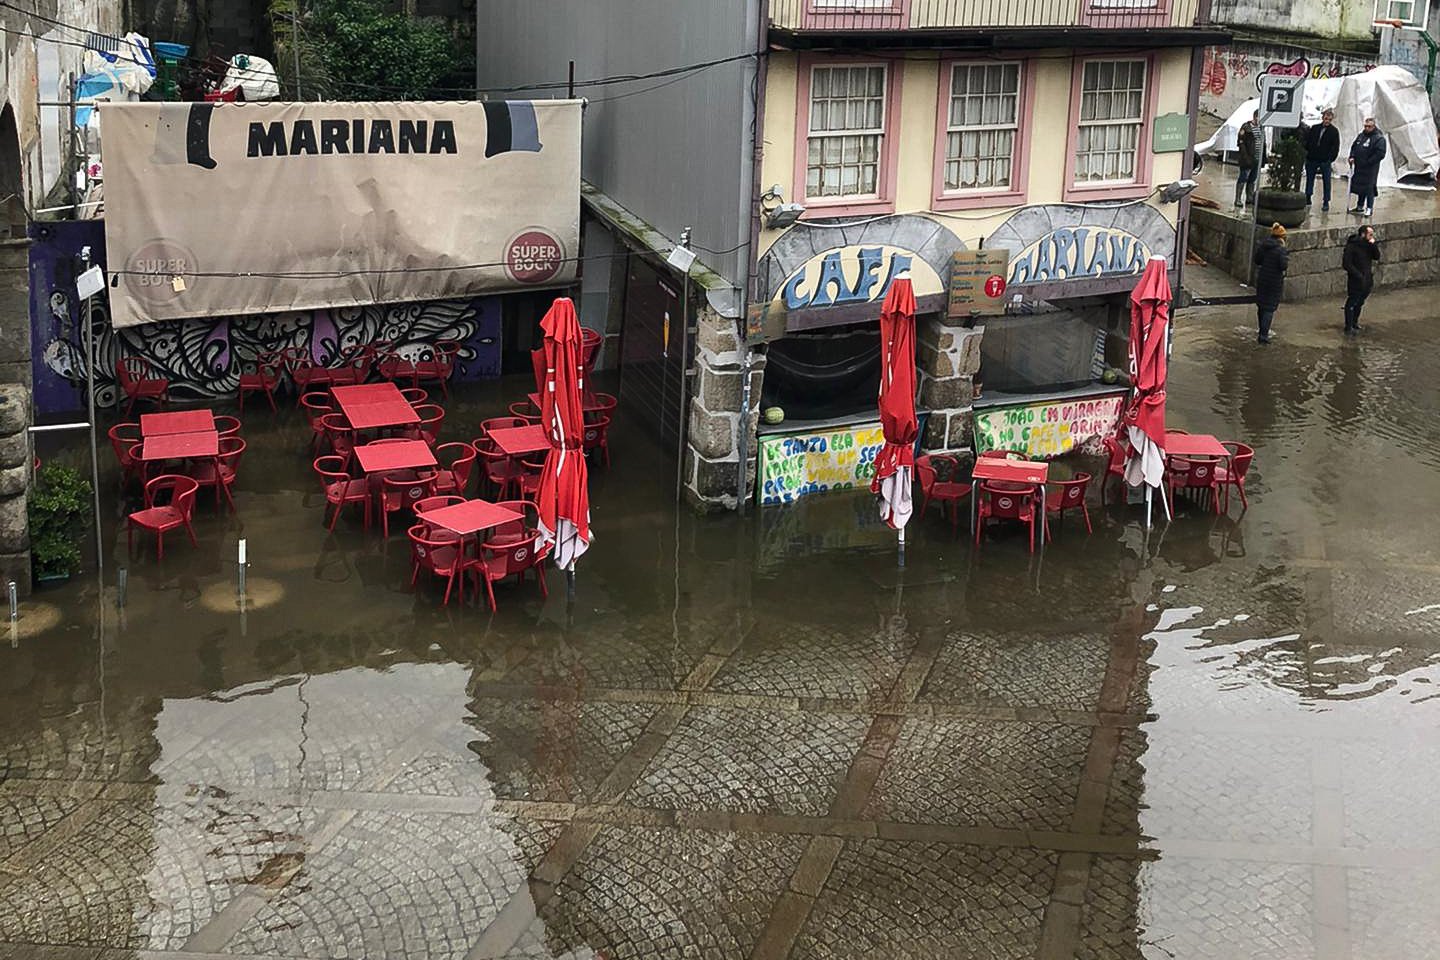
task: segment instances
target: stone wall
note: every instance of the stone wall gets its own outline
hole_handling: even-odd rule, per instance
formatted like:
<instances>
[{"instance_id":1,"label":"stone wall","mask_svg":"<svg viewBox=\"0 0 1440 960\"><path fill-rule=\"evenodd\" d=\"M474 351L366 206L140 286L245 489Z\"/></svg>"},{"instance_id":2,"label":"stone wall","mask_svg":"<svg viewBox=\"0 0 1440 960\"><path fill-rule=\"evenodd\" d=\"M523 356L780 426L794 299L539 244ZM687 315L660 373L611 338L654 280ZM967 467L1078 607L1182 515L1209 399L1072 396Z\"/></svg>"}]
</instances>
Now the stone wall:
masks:
<instances>
[{"instance_id":1,"label":"stone wall","mask_svg":"<svg viewBox=\"0 0 1440 960\"><path fill-rule=\"evenodd\" d=\"M29 271L28 257L29 240L23 238L0 240L0 384L22 384L29 388L32 382L30 296L28 277Z\"/></svg>"},{"instance_id":2,"label":"stone wall","mask_svg":"<svg viewBox=\"0 0 1440 960\"><path fill-rule=\"evenodd\" d=\"M748 416L742 417L745 351L734 322L706 305L698 312L695 356L688 438L683 475L688 497L694 507L706 511L738 508L740 440L743 432L747 454L746 497L751 496L755 476L757 427L765 356L752 350L749 375L751 390Z\"/></svg>"},{"instance_id":3,"label":"stone wall","mask_svg":"<svg viewBox=\"0 0 1440 960\"><path fill-rule=\"evenodd\" d=\"M31 588L31 564L27 509L29 488L31 480L31 448L28 428L31 421L29 388L18 384L2 384L0 388L0 594L8 580L14 580L21 596L28 596Z\"/></svg>"},{"instance_id":4,"label":"stone wall","mask_svg":"<svg viewBox=\"0 0 1440 960\"><path fill-rule=\"evenodd\" d=\"M1360 221L1352 219L1340 227L1300 228L1289 231L1286 241L1291 253L1283 298L1290 302L1316 297L1343 295L1347 284L1340 264L1344 244ZM1374 273L1376 288L1397 287L1440 280L1440 218L1379 224L1376 228L1384 256ZM1191 208L1190 246L1210 263L1244 283L1249 283L1251 251L1251 224L1210 210ZM1255 243L1264 236L1264 231L1256 231Z\"/></svg>"},{"instance_id":5,"label":"stone wall","mask_svg":"<svg viewBox=\"0 0 1440 960\"><path fill-rule=\"evenodd\" d=\"M921 446L930 452L969 452L971 447L973 388L974 378L980 367L982 342L985 328L979 325L970 330L937 315L917 319L917 364L920 377L918 406L931 411Z\"/></svg>"}]
</instances>

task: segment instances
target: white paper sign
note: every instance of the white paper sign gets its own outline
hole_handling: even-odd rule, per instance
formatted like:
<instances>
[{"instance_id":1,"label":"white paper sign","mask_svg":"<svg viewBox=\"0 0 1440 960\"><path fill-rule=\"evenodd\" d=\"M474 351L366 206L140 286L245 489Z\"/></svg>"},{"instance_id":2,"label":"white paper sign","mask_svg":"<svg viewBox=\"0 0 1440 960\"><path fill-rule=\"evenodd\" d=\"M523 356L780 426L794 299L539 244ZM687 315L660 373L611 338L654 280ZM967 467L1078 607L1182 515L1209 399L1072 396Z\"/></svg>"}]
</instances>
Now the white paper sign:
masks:
<instances>
[{"instance_id":1,"label":"white paper sign","mask_svg":"<svg viewBox=\"0 0 1440 960\"><path fill-rule=\"evenodd\" d=\"M99 266L95 265L83 272L77 279L77 294L82 301L98 294L104 289L105 281L103 272Z\"/></svg>"}]
</instances>

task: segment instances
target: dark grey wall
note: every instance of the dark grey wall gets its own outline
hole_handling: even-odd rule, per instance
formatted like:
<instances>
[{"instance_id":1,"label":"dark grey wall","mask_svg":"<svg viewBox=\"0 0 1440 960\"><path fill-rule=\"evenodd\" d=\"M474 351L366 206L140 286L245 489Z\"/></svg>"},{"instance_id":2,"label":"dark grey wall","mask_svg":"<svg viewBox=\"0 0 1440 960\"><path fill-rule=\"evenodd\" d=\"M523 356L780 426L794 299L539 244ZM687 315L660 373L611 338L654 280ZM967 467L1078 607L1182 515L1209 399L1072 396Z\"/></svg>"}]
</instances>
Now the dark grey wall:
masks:
<instances>
[{"instance_id":1,"label":"dark grey wall","mask_svg":"<svg viewBox=\"0 0 1440 960\"><path fill-rule=\"evenodd\" d=\"M752 134L746 118L754 66L753 58L677 78L653 79L603 87L582 87L576 94L590 99L584 119L584 178L673 239L683 227L694 227L693 244L723 252L748 239L748 202L744 144ZM746 10L758 9L758 0L627 0L621 3L585 0L482 0L477 9L477 77L481 90L566 80L568 60L575 60L577 79L644 74L738 55L755 50L754 28ZM717 255L701 251L701 261L735 282L741 254ZM495 99L564 96L564 90L489 94Z\"/></svg>"}]
</instances>

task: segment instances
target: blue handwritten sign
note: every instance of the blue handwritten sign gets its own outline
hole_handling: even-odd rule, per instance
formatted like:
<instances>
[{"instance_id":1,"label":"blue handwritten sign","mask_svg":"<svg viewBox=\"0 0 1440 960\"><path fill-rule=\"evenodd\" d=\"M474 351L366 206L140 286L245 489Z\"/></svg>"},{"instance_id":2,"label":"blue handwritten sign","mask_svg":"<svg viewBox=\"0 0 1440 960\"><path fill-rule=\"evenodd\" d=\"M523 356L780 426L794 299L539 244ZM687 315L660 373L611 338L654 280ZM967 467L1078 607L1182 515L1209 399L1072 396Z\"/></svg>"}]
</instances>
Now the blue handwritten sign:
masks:
<instances>
[{"instance_id":1,"label":"blue handwritten sign","mask_svg":"<svg viewBox=\"0 0 1440 960\"><path fill-rule=\"evenodd\" d=\"M1081 226L1061 228L1046 234L1011 259L1009 284L1028 284L1142 274L1151 252L1147 244L1132 234L1111 228Z\"/></svg>"}]
</instances>

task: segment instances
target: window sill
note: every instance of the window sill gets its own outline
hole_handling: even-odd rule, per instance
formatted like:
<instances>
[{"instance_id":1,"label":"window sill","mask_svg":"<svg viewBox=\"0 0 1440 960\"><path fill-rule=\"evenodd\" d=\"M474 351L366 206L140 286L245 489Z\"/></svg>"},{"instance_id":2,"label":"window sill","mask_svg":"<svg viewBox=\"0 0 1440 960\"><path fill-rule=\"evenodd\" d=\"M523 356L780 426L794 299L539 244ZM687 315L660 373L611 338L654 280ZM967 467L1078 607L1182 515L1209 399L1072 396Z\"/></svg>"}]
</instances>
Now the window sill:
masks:
<instances>
[{"instance_id":1,"label":"window sill","mask_svg":"<svg viewBox=\"0 0 1440 960\"><path fill-rule=\"evenodd\" d=\"M1065 189L1063 199L1067 202L1078 202L1102 200L1144 199L1154 191L1150 184L1138 182L1124 183L1072 184Z\"/></svg>"},{"instance_id":2,"label":"window sill","mask_svg":"<svg viewBox=\"0 0 1440 960\"><path fill-rule=\"evenodd\" d=\"M939 211L999 208L1023 205L1026 201L1026 192L1022 190L964 193L944 193L932 198L932 210Z\"/></svg>"},{"instance_id":3,"label":"window sill","mask_svg":"<svg viewBox=\"0 0 1440 960\"><path fill-rule=\"evenodd\" d=\"M895 202L889 199L859 197L851 199L842 198L821 200L808 198L802 201L807 209L800 219L810 220L834 217L891 214L895 212Z\"/></svg>"}]
</instances>

